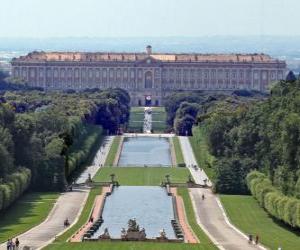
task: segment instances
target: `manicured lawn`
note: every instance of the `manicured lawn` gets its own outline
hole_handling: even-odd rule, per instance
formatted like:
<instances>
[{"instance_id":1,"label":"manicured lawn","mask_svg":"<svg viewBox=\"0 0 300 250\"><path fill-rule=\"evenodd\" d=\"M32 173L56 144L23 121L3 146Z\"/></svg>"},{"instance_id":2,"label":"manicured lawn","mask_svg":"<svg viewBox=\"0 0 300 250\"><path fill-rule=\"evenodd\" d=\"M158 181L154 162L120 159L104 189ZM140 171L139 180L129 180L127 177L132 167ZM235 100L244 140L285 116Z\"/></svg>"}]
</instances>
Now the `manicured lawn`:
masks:
<instances>
[{"instance_id":1,"label":"manicured lawn","mask_svg":"<svg viewBox=\"0 0 300 250\"><path fill-rule=\"evenodd\" d=\"M196 159L199 167L201 167L212 181L214 181L215 173L213 167L213 163L215 159L209 152L207 143L205 137L205 133L204 128L194 127L193 130L193 136L189 138Z\"/></svg>"},{"instance_id":2,"label":"manicured lawn","mask_svg":"<svg viewBox=\"0 0 300 250\"><path fill-rule=\"evenodd\" d=\"M122 185L137 186L142 185L140 186L160 185L163 180L164 182L166 174L170 175L171 182L180 182L185 183L188 179L189 173L188 169L184 168L159 167L158 167L106 167L108 168L103 168L99 170L95 177L94 176L95 181L110 181L110 174L116 174L116 180Z\"/></svg>"},{"instance_id":3,"label":"manicured lawn","mask_svg":"<svg viewBox=\"0 0 300 250\"><path fill-rule=\"evenodd\" d=\"M144 112L144 107L131 107L131 110L129 111L134 112Z\"/></svg>"},{"instance_id":4,"label":"manicured lawn","mask_svg":"<svg viewBox=\"0 0 300 250\"><path fill-rule=\"evenodd\" d=\"M291 231L286 227L277 223L259 206L257 202L252 196L230 195L220 195L221 200L226 211L232 223L244 232L244 233L248 234L250 233L254 235L258 234L262 243L271 249L277 250L280 245L283 250L293 250L300 249L300 232L296 233Z\"/></svg>"},{"instance_id":5,"label":"manicured lawn","mask_svg":"<svg viewBox=\"0 0 300 250\"><path fill-rule=\"evenodd\" d=\"M109 152L104 165L107 166L112 166L114 162L120 143L121 139L121 136L115 136L114 140L113 141Z\"/></svg>"},{"instance_id":6,"label":"manicured lawn","mask_svg":"<svg viewBox=\"0 0 300 250\"><path fill-rule=\"evenodd\" d=\"M8 238L12 238L22 233L39 224L47 217L55 202L58 196L58 193L43 193L34 192L25 194L19 199L9 208L4 212L0 214L0 242L5 242Z\"/></svg>"},{"instance_id":7,"label":"manicured lawn","mask_svg":"<svg viewBox=\"0 0 300 250\"><path fill-rule=\"evenodd\" d=\"M142 107L132 107L130 111L130 118L128 128L129 131L134 132L142 132L143 128L144 114L144 108Z\"/></svg>"},{"instance_id":8,"label":"manicured lawn","mask_svg":"<svg viewBox=\"0 0 300 250\"><path fill-rule=\"evenodd\" d=\"M167 128L166 119L166 113L164 107L153 107L152 110L152 128L154 132L165 132L163 131Z\"/></svg>"},{"instance_id":9,"label":"manicured lawn","mask_svg":"<svg viewBox=\"0 0 300 250\"><path fill-rule=\"evenodd\" d=\"M172 138L175 151L176 156L176 160L177 164L183 164L184 162L184 160L180 144L179 139L177 136L175 136Z\"/></svg>"}]
</instances>

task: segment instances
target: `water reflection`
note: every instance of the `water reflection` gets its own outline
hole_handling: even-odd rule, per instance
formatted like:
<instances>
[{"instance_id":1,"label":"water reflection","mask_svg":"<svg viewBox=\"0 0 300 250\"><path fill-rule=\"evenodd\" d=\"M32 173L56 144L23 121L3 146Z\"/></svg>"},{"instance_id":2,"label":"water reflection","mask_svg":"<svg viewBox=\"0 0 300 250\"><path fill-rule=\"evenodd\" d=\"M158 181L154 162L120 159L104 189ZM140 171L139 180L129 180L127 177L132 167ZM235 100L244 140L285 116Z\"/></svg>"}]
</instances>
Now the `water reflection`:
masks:
<instances>
[{"instance_id":1,"label":"water reflection","mask_svg":"<svg viewBox=\"0 0 300 250\"><path fill-rule=\"evenodd\" d=\"M142 137L124 137L123 147L119 161L118 166L143 166L145 165L150 166L171 166L170 146L168 138L150 137Z\"/></svg>"},{"instance_id":2,"label":"water reflection","mask_svg":"<svg viewBox=\"0 0 300 250\"><path fill-rule=\"evenodd\" d=\"M154 238L158 236L161 229L165 229L167 237L170 239L176 239L171 223L171 221L174 217L172 201L172 197L168 196L164 188L148 186L121 186L116 188L111 196L107 197L104 208L103 215L104 222L97 232L94 234L93 238L98 238L103 232L105 228L108 228L111 238L120 238L122 228L127 229L127 224L129 219L136 218L137 223L140 225L140 228L145 228L147 238Z\"/></svg>"}]
</instances>

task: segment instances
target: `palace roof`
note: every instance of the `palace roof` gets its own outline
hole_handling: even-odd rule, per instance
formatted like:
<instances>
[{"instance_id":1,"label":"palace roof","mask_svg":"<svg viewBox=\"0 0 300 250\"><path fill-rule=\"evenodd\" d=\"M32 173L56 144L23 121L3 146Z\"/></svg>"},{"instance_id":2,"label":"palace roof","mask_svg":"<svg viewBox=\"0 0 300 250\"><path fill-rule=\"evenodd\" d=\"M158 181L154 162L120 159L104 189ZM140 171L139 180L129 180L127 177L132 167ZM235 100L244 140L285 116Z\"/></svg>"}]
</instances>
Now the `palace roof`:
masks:
<instances>
[{"instance_id":1,"label":"palace roof","mask_svg":"<svg viewBox=\"0 0 300 250\"><path fill-rule=\"evenodd\" d=\"M178 53L174 54L164 53L121 53L97 52L93 53L87 52L38 52L34 51L24 56L18 58L14 58L12 62L49 62L60 61L64 62L71 61L78 62L82 61L99 62L111 62L115 61L124 62L132 62L145 60L150 57L150 58L164 62L237 62L244 62L249 63L253 62L262 63L273 63L284 62L273 58L271 56L264 54L214 54Z\"/></svg>"}]
</instances>

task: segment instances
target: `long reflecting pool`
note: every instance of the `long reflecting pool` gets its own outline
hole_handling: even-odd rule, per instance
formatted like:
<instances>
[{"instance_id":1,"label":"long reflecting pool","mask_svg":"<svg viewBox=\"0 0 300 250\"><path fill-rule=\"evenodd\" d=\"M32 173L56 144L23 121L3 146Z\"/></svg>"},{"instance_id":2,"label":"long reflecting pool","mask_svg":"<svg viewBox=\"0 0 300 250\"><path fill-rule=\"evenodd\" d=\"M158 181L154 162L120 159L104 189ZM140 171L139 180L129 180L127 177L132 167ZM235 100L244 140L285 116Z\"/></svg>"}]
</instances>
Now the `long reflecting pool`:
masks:
<instances>
[{"instance_id":1,"label":"long reflecting pool","mask_svg":"<svg viewBox=\"0 0 300 250\"><path fill-rule=\"evenodd\" d=\"M121 186L116 188L112 194L106 198L103 213L102 215L104 222L99 229L93 236L92 238L98 238L103 233L105 228L108 228L111 238L120 238L122 228L127 229L128 220L135 218L140 227L141 228L145 228L146 236L148 238L154 238L158 236L161 229L165 229L167 237L170 239L177 239L171 224L171 220L174 219L172 200L171 196L168 196L165 189L160 187L144 186Z\"/></svg>"},{"instance_id":2,"label":"long reflecting pool","mask_svg":"<svg viewBox=\"0 0 300 250\"><path fill-rule=\"evenodd\" d=\"M118 164L120 166L141 166L141 167L145 165L150 166L171 166L171 159L169 139L164 137L153 137L139 136L137 137L125 137L124 140L122 150Z\"/></svg>"}]
</instances>

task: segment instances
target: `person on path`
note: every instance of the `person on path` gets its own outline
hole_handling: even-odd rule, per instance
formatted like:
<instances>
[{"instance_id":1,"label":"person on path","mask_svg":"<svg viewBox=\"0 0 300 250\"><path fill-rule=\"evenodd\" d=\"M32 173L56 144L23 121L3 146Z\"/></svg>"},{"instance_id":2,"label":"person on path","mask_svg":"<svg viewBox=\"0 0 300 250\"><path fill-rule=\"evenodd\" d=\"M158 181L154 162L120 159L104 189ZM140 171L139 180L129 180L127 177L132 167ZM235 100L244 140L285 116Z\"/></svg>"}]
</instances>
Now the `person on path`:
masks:
<instances>
[{"instance_id":1,"label":"person on path","mask_svg":"<svg viewBox=\"0 0 300 250\"><path fill-rule=\"evenodd\" d=\"M15 241L16 249L18 250L20 245L20 243L17 237Z\"/></svg>"},{"instance_id":2,"label":"person on path","mask_svg":"<svg viewBox=\"0 0 300 250\"><path fill-rule=\"evenodd\" d=\"M11 248L11 239L8 239L7 244L7 250L10 250Z\"/></svg>"},{"instance_id":3,"label":"person on path","mask_svg":"<svg viewBox=\"0 0 300 250\"><path fill-rule=\"evenodd\" d=\"M205 198L205 195L203 193L202 195L202 200L206 199Z\"/></svg>"},{"instance_id":4,"label":"person on path","mask_svg":"<svg viewBox=\"0 0 300 250\"><path fill-rule=\"evenodd\" d=\"M249 234L249 241L248 239L249 244L251 244L253 240L253 235L251 234Z\"/></svg>"},{"instance_id":5,"label":"person on path","mask_svg":"<svg viewBox=\"0 0 300 250\"><path fill-rule=\"evenodd\" d=\"M256 235L255 240L255 244L257 245L259 241L259 237L260 236Z\"/></svg>"}]
</instances>

